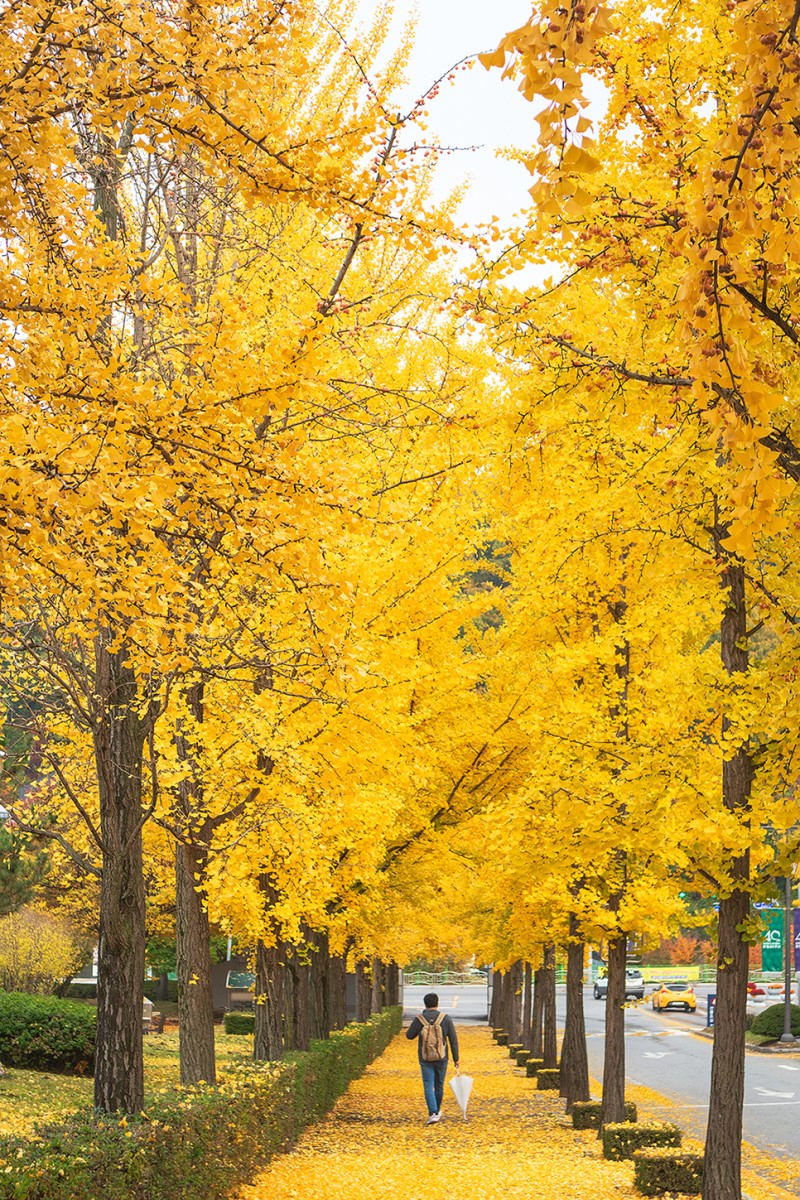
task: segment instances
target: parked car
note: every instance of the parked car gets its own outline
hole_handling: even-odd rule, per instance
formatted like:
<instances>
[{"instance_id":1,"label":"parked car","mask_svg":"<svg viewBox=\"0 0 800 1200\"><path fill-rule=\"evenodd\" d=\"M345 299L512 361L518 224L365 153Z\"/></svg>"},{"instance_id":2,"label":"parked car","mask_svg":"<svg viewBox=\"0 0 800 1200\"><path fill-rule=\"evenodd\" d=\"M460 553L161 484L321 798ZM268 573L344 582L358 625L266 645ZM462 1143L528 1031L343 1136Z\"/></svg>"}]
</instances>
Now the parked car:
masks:
<instances>
[{"instance_id":1,"label":"parked car","mask_svg":"<svg viewBox=\"0 0 800 1200\"><path fill-rule=\"evenodd\" d=\"M666 983L661 983L653 993L651 999L652 1006L655 1011L663 1011L673 1007L683 1008L687 1012L695 1012L697 1005L697 999L693 987L686 981L673 981Z\"/></svg>"},{"instance_id":2,"label":"parked car","mask_svg":"<svg viewBox=\"0 0 800 1200\"><path fill-rule=\"evenodd\" d=\"M626 968L625 999L632 998L642 999L644 995L644 980L640 971L636 968ZM596 979L594 986L594 998L599 999L607 999L608 981L608 976Z\"/></svg>"}]
</instances>

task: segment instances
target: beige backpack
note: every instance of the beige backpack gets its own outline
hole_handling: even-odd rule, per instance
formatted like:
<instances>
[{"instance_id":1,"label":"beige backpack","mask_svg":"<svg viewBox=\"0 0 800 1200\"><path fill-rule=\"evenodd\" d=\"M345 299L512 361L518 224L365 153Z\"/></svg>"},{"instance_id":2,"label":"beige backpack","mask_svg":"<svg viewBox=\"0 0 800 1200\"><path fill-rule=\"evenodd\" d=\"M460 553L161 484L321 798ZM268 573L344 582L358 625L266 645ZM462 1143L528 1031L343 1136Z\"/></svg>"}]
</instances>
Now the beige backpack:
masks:
<instances>
[{"instance_id":1,"label":"beige backpack","mask_svg":"<svg viewBox=\"0 0 800 1200\"><path fill-rule=\"evenodd\" d=\"M442 1026L445 1014L439 1013L435 1021L431 1022L423 1014L419 1014L419 1019L422 1025L421 1040L421 1060L431 1062L442 1061L446 1056L446 1049Z\"/></svg>"}]
</instances>

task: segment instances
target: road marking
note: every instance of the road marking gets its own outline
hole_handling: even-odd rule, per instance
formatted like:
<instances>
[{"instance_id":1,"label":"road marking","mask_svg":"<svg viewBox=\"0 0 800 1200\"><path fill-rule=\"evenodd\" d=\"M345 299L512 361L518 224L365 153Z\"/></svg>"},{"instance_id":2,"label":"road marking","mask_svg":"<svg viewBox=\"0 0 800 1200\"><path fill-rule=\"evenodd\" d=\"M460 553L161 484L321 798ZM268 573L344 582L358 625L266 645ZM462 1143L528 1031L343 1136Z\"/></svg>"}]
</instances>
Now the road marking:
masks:
<instances>
[{"instance_id":1,"label":"road marking","mask_svg":"<svg viewBox=\"0 0 800 1200\"><path fill-rule=\"evenodd\" d=\"M774 1100L770 1101L745 1102L743 1107L768 1107L791 1106L800 1106L800 1101L788 1100ZM709 1109L709 1103L702 1104L669 1104L670 1109Z\"/></svg>"},{"instance_id":2,"label":"road marking","mask_svg":"<svg viewBox=\"0 0 800 1200\"><path fill-rule=\"evenodd\" d=\"M675 1052L644 1052L643 1057L654 1059L661 1059Z\"/></svg>"},{"instance_id":3,"label":"road marking","mask_svg":"<svg viewBox=\"0 0 800 1200\"><path fill-rule=\"evenodd\" d=\"M800 1071L800 1067L793 1066L788 1064L776 1064L781 1069L793 1071Z\"/></svg>"},{"instance_id":4,"label":"road marking","mask_svg":"<svg viewBox=\"0 0 800 1200\"><path fill-rule=\"evenodd\" d=\"M756 1087L755 1090L757 1094L767 1097L774 1097L784 1099L793 1099L795 1093L793 1092L789 1093L779 1092L759 1087Z\"/></svg>"}]
</instances>

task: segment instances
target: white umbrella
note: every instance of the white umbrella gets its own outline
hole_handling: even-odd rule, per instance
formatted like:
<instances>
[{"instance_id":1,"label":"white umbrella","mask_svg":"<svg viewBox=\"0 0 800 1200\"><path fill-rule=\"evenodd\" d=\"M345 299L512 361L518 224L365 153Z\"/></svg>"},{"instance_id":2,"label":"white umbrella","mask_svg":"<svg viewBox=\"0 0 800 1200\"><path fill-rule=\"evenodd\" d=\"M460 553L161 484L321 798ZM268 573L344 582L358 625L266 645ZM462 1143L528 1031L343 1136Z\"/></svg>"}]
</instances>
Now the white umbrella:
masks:
<instances>
[{"instance_id":1,"label":"white umbrella","mask_svg":"<svg viewBox=\"0 0 800 1200\"><path fill-rule=\"evenodd\" d=\"M473 1083L473 1078L468 1076L458 1073L448 1081L465 1120L467 1107Z\"/></svg>"}]
</instances>

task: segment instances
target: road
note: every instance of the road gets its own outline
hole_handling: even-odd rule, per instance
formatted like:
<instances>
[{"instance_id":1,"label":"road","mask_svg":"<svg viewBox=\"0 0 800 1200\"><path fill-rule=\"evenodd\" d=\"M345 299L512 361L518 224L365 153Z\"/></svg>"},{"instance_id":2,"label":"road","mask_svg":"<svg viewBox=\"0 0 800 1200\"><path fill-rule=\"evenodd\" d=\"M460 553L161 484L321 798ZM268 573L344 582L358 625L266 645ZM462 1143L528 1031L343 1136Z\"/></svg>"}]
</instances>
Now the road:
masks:
<instances>
[{"instance_id":1,"label":"road","mask_svg":"<svg viewBox=\"0 0 800 1200\"><path fill-rule=\"evenodd\" d=\"M486 1024L488 1017L488 1005L487 988L485 984L457 986L439 986L435 988L427 986L404 986L404 1019L409 1020L423 1009L423 997L430 991L436 991L440 1000L440 1009L452 1016L456 1023L467 1023Z\"/></svg>"},{"instance_id":2,"label":"road","mask_svg":"<svg viewBox=\"0 0 800 1200\"><path fill-rule=\"evenodd\" d=\"M703 1138L707 1117L712 1049L712 1041L698 1035L705 1026L705 996L710 988L698 987L700 1001L698 1014L678 1012L656 1013L642 1004L633 1006L626 1012L626 1076L630 1082L655 1090L673 1101L668 1111L685 1128ZM744 1120L744 1136L746 1140L768 1151L796 1159L800 1158L800 1056L769 1055L750 1052L746 1056ZM605 1001L594 1000L588 988L584 996L590 1072L597 1079L602 1078ZM563 1021L564 998L559 996L559 1020Z\"/></svg>"},{"instance_id":3,"label":"road","mask_svg":"<svg viewBox=\"0 0 800 1200\"><path fill-rule=\"evenodd\" d=\"M626 1074L629 1081L664 1095L671 1102L662 1114L703 1139L708 1106L712 1043L700 1035L705 1026L706 996L711 987L698 985L698 1013L655 1013L643 1004L631 1005L626 1014ZM749 1053L746 1058L744 1122L744 1139L760 1148L796 1160L800 1160L800 1054L787 1056ZM460 1023L484 1023L487 1019L487 990L484 986L439 987L440 1007ZM585 1012L590 1071L595 1079L602 1079L605 1001L593 999L591 988L585 988ZM406 987L404 997L405 1013L407 1020L421 1010L427 987ZM565 1013L564 988L558 987L558 1018L562 1027Z\"/></svg>"}]
</instances>

